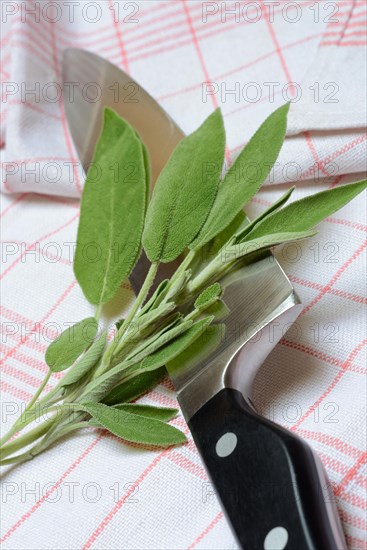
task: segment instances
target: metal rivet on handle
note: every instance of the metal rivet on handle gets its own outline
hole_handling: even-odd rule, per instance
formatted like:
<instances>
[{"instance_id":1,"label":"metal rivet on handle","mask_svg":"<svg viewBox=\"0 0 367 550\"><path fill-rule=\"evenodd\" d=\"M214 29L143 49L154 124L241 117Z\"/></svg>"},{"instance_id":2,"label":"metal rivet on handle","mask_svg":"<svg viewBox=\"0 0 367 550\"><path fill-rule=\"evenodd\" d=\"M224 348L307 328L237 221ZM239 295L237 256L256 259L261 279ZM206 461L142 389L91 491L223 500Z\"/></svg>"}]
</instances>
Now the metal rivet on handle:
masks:
<instances>
[{"instance_id":1,"label":"metal rivet on handle","mask_svg":"<svg viewBox=\"0 0 367 550\"><path fill-rule=\"evenodd\" d=\"M283 527L279 526L272 529L267 535L264 542L264 550L284 550L287 544L288 540L288 531Z\"/></svg>"},{"instance_id":2,"label":"metal rivet on handle","mask_svg":"<svg viewBox=\"0 0 367 550\"><path fill-rule=\"evenodd\" d=\"M233 452L236 447L237 443L237 436L232 432L228 432L220 437L216 445L216 452L218 456L222 458L229 456Z\"/></svg>"}]
</instances>

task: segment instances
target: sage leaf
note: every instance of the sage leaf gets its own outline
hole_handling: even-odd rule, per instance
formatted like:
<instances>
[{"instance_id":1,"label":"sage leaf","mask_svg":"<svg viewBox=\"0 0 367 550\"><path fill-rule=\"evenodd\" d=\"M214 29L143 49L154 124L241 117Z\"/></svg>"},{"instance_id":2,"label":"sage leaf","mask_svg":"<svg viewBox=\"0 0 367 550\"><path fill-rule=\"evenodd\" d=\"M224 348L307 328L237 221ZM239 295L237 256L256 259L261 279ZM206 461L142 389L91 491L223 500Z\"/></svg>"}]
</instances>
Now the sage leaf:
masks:
<instances>
[{"instance_id":1,"label":"sage leaf","mask_svg":"<svg viewBox=\"0 0 367 550\"><path fill-rule=\"evenodd\" d=\"M101 335L91 346L86 352L65 375L61 383L63 387L72 385L78 382L96 366L102 356L107 340L107 333L105 330Z\"/></svg>"},{"instance_id":2,"label":"sage leaf","mask_svg":"<svg viewBox=\"0 0 367 550\"><path fill-rule=\"evenodd\" d=\"M295 185L289 189L274 203L267 209L263 212L256 218L245 226L239 229L235 234L235 242L241 242L247 234L249 234L255 226L263 220L272 213L280 209L289 199L291 195L295 189Z\"/></svg>"},{"instance_id":3,"label":"sage leaf","mask_svg":"<svg viewBox=\"0 0 367 550\"><path fill-rule=\"evenodd\" d=\"M205 311L207 315L211 315L213 316L215 321L219 321L225 319L229 313L230 311L226 304L222 301L222 300L218 299L217 300L206 308Z\"/></svg>"},{"instance_id":4,"label":"sage leaf","mask_svg":"<svg viewBox=\"0 0 367 550\"><path fill-rule=\"evenodd\" d=\"M165 365L184 350L184 349L192 344L203 332L213 319L211 315L196 322L182 334L165 346L153 353L152 353L143 360L139 368L142 369L155 369Z\"/></svg>"},{"instance_id":5,"label":"sage leaf","mask_svg":"<svg viewBox=\"0 0 367 550\"><path fill-rule=\"evenodd\" d=\"M119 403L133 401L144 394L158 384L163 378L166 373L165 367L153 371L149 371L138 374L133 377L128 381L115 386L107 396L103 400L104 403L110 405L114 405Z\"/></svg>"},{"instance_id":6,"label":"sage leaf","mask_svg":"<svg viewBox=\"0 0 367 550\"><path fill-rule=\"evenodd\" d=\"M158 407L140 404L131 404L123 403L115 406L116 409L125 411L129 413L136 414L149 418L154 418L163 422L167 422L177 416L178 410L174 408Z\"/></svg>"},{"instance_id":7,"label":"sage leaf","mask_svg":"<svg viewBox=\"0 0 367 550\"><path fill-rule=\"evenodd\" d=\"M172 408L156 407L147 405L139 404L121 403L114 406L117 410L122 410L128 413L140 415L149 418L154 418L163 422L167 422L177 416L178 410ZM93 419L89 421L89 424L95 426L100 427L100 423Z\"/></svg>"},{"instance_id":8,"label":"sage leaf","mask_svg":"<svg viewBox=\"0 0 367 550\"><path fill-rule=\"evenodd\" d=\"M158 349L168 343L169 341L187 330L192 326L193 321L184 321L177 326L165 331L161 332L158 337L154 335L148 344L143 345L135 350L134 355L127 358L96 379L92 381L87 385L81 398L82 403L102 400L112 389L115 385L124 381L130 379L141 371L141 365L144 358L153 353ZM157 363L146 366L145 364L144 369L149 370L154 370L164 365Z\"/></svg>"},{"instance_id":9,"label":"sage leaf","mask_svg":"<svg viewBox=\"0 0 367 550\"><path fill-rule=\"evenodd\" d=\"M179 430L172 426L154 418L149 418L136 414L98 403L88 403L79 407L84 411L91 415L100 425L115 435L127 441L143 444L154 445L165 447L177 444L184 443L186 439L185 435Z\"/></svg>"},{"instance_id":10,"label":"sage leaf","mask_svg":"<svg viewBox=\"0 0 367 550\"><path fill-rule=\"evenodd\" d=\"M270 234L247 241L228 246L223 249L222 257L222 261L227 262L233 261L248 255L264 250L266 250L272 247L286 242L304 239L315 235L318 231L311 230L306 231L294 232L287 232Z\"/></svg>"},{"instance_id":11,"label":"sage leaf","mask_svg":"<svg viewBox=\"0 0 367 550\"><path fill-rule=\"evenodd\" d=\"M165 295L165 291L168 285L169 281L169 279L165 279L159 284L152 295L143 307L142 306L141 313L145 313L148 311L159 305Z\"/></svg>"},{"instance_id":12,"label":"sage leaf","mask_svg":"<svg viewBox=\"0 0 367 550\"><path fill-rule=\"evenodd\" d=\"M217 108L196 131L184 139L178 144L156 182L148 208L143 236L143 245L150 262L169 262L178 257L193 239L205 222L211 208L216 195L224 159L225 134L221 112Z\"/></svg>"},{"instance_id":13,"label":"sage leaf","mask_svg":"<svg viewBox=\"0 0 367 550\"><path fill-rule=\"evenodd\" d=\"M306 231L314 227L325 218L341 208L367 187L367 180L340 186L320 192L293 202L268 216L264 220L257 224L251 232L247 235L246 240L251 239L256 239L270 233L291 232L295 232Z\"/></svg>"},{"instance_id":14,"label":"sage leaf","mask_svg":"<svg viewBox=\"0 0 367 550\"><path fill-rule=\"evenodd\" d=\"M208 287L203 291L201 293L196 300L194 304L195 309L202 311L206 309L210 306L217 301L222 291L221 287L219 283L214 283Z\"/></svg>"},{"instance_id":15,"label":"sage leaf","mask_svg":"<svg viewBox=\"0 0 367 550\"><path fill-rule=\"evenodd\" d=\"M98 325L94 317L90 317L83 320L65 330L58 338L49 345L46 351L45 358L47 364L52 372L60 372L70 367L81 354L90 344L94 339L97 333Z\"/></svg>"},{"instance_id":16,"label":"sage leaf","mask_svg":"<svg viewBox=\"0 0 367 550\"><path fill-rule=\"evenodd\" d=\"M98 167L100 174L97 182L94 171L89 170L86 180L81 203L81 211L74 264L75 275L87 299L93 304L103 304L112 299L121 283L130 273L135 264L140 251L140 245L146 206L146 178L143 151L140 142L131 126L108 107L104 114L104 125L92 162Z\"/></svg>"},{"instance_id":17,"label":"sage leaf","mask_svg":"<svg viewBox=\"0 0 367 550\"><path fill-rule=\"evenodd\" d=\"M225 325L221 324L208 326L202 331L202 335L192 342L190 346L187 346L178 354L174 358L167 362L166 367L169 373L175 376L179 374L179 372L184 371L199 364L202 361L206 360L216 351L224 337L225 331Z\"/></svg>"},{"instance_id":18,"label":"sage leaf","mask_svg":"<svg viewBox=\"0 0 367 550\"><path fill-rule=\"evenodd\" d=\"M226 227L235 217L245 205L256 193L268 175L279 153L285 137L287 116L289 108L289 102L275 111L266 119L239 155L219 186L217 195L208 217L195 239L190 243L189 248L194 249L201 247ZM257 172L253 175L246 174L253 166Z\"/></svg>"}]
</instances>

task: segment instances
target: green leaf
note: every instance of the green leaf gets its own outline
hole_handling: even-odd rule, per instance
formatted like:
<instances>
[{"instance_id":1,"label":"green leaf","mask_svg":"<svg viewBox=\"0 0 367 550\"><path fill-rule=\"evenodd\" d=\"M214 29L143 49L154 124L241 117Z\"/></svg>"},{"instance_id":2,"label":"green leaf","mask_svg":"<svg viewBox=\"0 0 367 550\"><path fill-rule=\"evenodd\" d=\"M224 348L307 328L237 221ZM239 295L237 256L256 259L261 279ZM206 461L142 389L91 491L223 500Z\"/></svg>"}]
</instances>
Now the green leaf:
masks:
<instances>
[{"instance_id":1,"label":"green leaf","mask_svg":"<svg viewBox=\"0 0 367 550\"><path fill-rule=\"evenodd\" d=\"M154 418L161 421L166 422L171 420L177 416L178 410L174 408L156 407L147 405L139 404L132 404L122 403L114 406L115 408L133 414L137 414L149 418Z\"/></svg>"},{"instance_id":2,"label":"green leaf","mask_svg":"<svg viewBox=\"0 0 367 550\"><path fill-rule=\"evenodd\" d=\"M224 159L225 135L222 116L218 108L204 122L196 131L184 139L178 144L156 182L148 209L143 236L143 245L150 262L169 262L178 257L192 240L204 224L211 208L217 191Z\"/></svg>"},{"instance_id":3,"label":"green leaf","mask_svg":"<svg viewBox=\"0 0 367 550\"><path fill-rule=\"evenodd\" d=\"M269 234L258 238L228 246L223 249L221 258L223 262L230 262L242 257L267 249L285 242L293 241L308 238L316 234L318 232L310 229L309 231L293 232L288 232Z\"/></svg>"},{"instance_id":4,"label":"green leaf","mask_svg":"<svg viewBox=\"0 0 367 550\"><path fill-rule=\"evenodd\" d=\"M145 198L146 199L145 204L145 208L147 209L149 203L150 197L151 172L151 166L149 153L147 148L141 138L139 134L135 130L135 134L140 142L141 147L143 156L145 176L145 186L146 184L145 191L146 191Z\"/></svg>"},{"instance_id":5,"label":"green leaf","mask_svg":"<svg viewBox=\"0 0 367 550\"><path fill-rule=\"evenodd\" d=\"M153 353L162 346L166 345L169 341L187 330L192 326L193 321L184 321L168 330L164 330L154 335L148 342L137 347L134 351L134 355L127 358L91 382L87 385L81 398L81 402L100 401L110 392L116 384L121 383L132 378L141 372L141 365L144 358ZM158 369L161 365L157 363L143 367L147 370L153 370Z\"/></svg>"},{"instance_id":6,"label":"green leaf","mask_svg":"<svg viewBox=\"0 0 367 550\"><path fill-rule=\"evenodd\" d=\"M80 359L66 374L62 380L62 386L69 386L73 384L78 382L96 366L101 358L106 344L107 337L107 333L105 330L101 335L92 345Z\"/></svg>"},{"instance_id":7,"label":"green leaf","mask_svg":"<svg viewBox=\"0 0 367 550\"><path fill-rule=\"evenodd\" d=\"M146 178L142 146L131 126L110 109L105 109L103 130L97 145L93 161L100 171L99 179L90 169L87 176L81 203L81 212L74 265L75 275L87 299L93 304L103 304L112 299L122 282L130 273L136 262L139 253L146 206Z\"/></svg>"},{"instance_id":8,"label":"green leaf","mask_svg":"<svg viewBox=\"0 0 367 550\"><path fill-rule=\"evenodd\" d=\"M246 236L246 235L250 233L254 227L272 213L280 209L288 200L295 189L295 185L289 189L273 204L250 223L245 226L241 228L236 232L235 231L235 236L236 242L241 242Z\"/></svg>"},{"instance_id":9,"label":"green leaf","mask_svg":"<svg viewBox=\"0 0 367 550\"><path fill-rule=\"evenodd\" d=\"M143 416L98 403L87 403L80 407L80 409L90 414L97 422L111 433L128 441L143 444L155 445L165 447L186 442L186 438L184 434L172 426L156 419Z\"/></svg>"},{"instance_id":10,"label":"green leaf","mask_svg":"<svg viewBox=\"0 0 367 550\"><path fill-rule=\"evenodd\" d=\"M226 175L223 181L219 186L217 196L206 221L197 236L188 247L194 249L201 247L226 227L235 217L250 199L254 196L269 173L278 156L285 137L287 115L290 104L286 104L271 114L260 127L239 155ZM254 167L256 171L255 175L246 173Z\"/></svg>"},{"instance_id":11,"label":"green leaf","mask_svg":"<svg viewBox=\"0 0 367 550\"><path fill-rule=\"evenodd\" d=\"M167 362L166 367L169 373L171 373L176 376L181 372L179 371L185 372L188 368L192 368L203 361L208 359L210 355L216 351L224 337L225 331L225 325L219 324L221 325L212 325L205 328L202 333L201 337L198 337L178 355L174 358Z\"/></svg>"},{"instance_id":12,"label":"green leaf","mask_svg":"<svg viewBox=\"0 0 367 550\"><path fill-rule=\"evenodd\" d=\"M144 359L139 367L141 369L147 369L158 368L166 364L179 354L187 347L191 345L203 332L213 319L211 315L196 322L182 334L169 343L165 346L153 353L152 353Z\"/></svg>"},{"instance_id":13,"label":"green leaf","mask_svg":"<svg viewBox=\"0 0 367 550\"><path fill-rule=\"evenodd\" d=\"M168 287L169 279L165 279L159 284L153 294L146 303L141 310L141 313L145 313L150 310L156 307L160 304L162 299L165 294L164 290Z\"/></svg>"},{"instance_id":14,"label":"green leaf","mask_svg":"<svg viewBox=\"0 0 367 550\"><path fill-rule=\"evenodd\" d=\"M151 354L190 328L193 324L193 320L182 320L180 313L176 313L172 320L168 325L163 327L160 331L156 332L144 341L134 349L133 353L128 356L128 359L134 360L136 363L142 361L146 356Z\"/></svg>"},{"instance_id":15,"label":"green leaf","mask_svg":"<svg viewBox=\"0 0 367 550\"><path fill-rule=\"evenodd\" d=\"M114 387L108 395L104 398L103 402L109 405L114 405L119 403L133 401L144 394L158 384L163 378L166 373L165 367L161 368L153 371L149 371L138 374L133 377L126 382L124 382Z\"/></svg>"},{"instance_id":16,"label":"green leaf","mask_svg":"<svg viewBox=\"0 0 367 550\"><path fill-rule=\"evenodd\" d=\"M45 356L46 362L52 372L60 372L71 366L75 361L94 339L97 333L98 325L94 317L90 317L83 320L63 331L59 337L48 346Z\"/></svg>"},{"instance_id":17,"label":"green leaf","mask_svg":"<svg viewBox=\"0 0 367 550\"><path fill-rule=\"evenodd\" d=\"M268 216L261 222L257 224L251 232L247 235L246 240L251 239L256 239L270 233L291 232L297 232L306 231L314 227L324 219L332 214L346 204L367 187L367 179L356 183L344 185L329 189L293 202Z\"/></svg>"},{"instance_id":18,"label":"green leaf","mask_svg":"<svg viewBox=\"0 0 367 550\"><path fill-rule=\"evenodd\" d=\"M218 299L213 303L205 309L206 314L211 315L213 316L215 321L224 320L230 312L229 308L226 305L222 300Z\"/></svg>"},{"instance_id":19,"label":"green leaf","mask_svg":"<svg viewBox=\"0 0 367 550\"><path fill-rule=\"evenodd\" d=\"M206 309L215 302L217 301L222 292L221 287L219 283L214 283L208 287L203 291L201 293L195 301L194 306L197 310L202 311Z\"/></svg>"}]
</instances>

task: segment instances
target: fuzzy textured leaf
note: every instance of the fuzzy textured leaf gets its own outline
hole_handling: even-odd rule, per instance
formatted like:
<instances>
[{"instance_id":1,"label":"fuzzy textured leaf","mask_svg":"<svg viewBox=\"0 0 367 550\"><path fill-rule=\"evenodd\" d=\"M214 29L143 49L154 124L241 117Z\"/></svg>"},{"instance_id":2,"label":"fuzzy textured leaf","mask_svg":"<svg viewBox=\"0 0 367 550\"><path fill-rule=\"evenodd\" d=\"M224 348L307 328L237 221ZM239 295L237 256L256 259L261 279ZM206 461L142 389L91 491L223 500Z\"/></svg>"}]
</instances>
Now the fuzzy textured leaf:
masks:
<instances>
[{"instance_id":1,"label":"fuzzy textured leaf","mask_svg":"<svg viewBox=\"0 0 367 550\"><path fill-rule=\"evenodd\" d=\"M103 402L109 405L114 405L119 403L132 401L144 394L158 384L162 379L166 373L165 367L156 370L144 372L135 376L128 381L115 386L105 398Z\"/></svg>"},{"instance_id":2,"label":"fuzzy textured leaf","mask_svg":"<svg viewBox=\"0 0 367 550\"><path fill-rule=\"evenodd\" d=\"M87 403L79 408L88 413L102 426L110 432L123 439L132 442L166 447L177 444L184 443L186 439L185 435L179 430L170 425L153 418L149 418L136 414L98 403Z\"/></svg>"},{"instance_id":3,"label":"fuzzy textured leaf","mask_svg":"<svg viewBox=\"0 0 367 550\"><path fill-rule=\"evenodd\" d=\"M275 111L266 119L239 155L219 186L217 195L207 220L196 237L188 247L195 249L201 247L226 227L235 217L245 205L256 193L268 175L280 151L285 137L287 116L290 104L286 104ZM256 175L248 175L247 171L255 166Z\"/></svg>"},{"instance_id":4,"label":"fuzzy textured leaf","mask_svg":"<svg viewBox=\"0 0 367 550\"><path fill-rule=\"evenodd\" d=\"M146 357L142 362L140 368L143 369L147 369L158 368L165 365L184 350L184 349L192 344L203 332L213 319L213 316L209 316L196 322L182 334L160 349Z\"/></svg>"},{"instance_id":5,"label":"fuzzy textured leaf","mask_svg":"<svg viewBox=\"0 0 367 550\"><path fill-rule=\"evenodd\" d=\"M122 403L114 406L115 408L133 414L137 414L149 418L154 418L163 422L167 422L174 418L178 414L178 409L173 408L161 407L156 407L147 405L139 404Z\"/></svg>"},{"instance_id":6,"label":"fuzzy textured leaf","mask_svg":"<svg viewBox=\"0 0 367 550\"><path fill-rule=\"evenodd\" d=\"M367 187L367 179L356 183L344 185L329 189L293 202L268 216L261 222L257 224L251 232L247 235L246 240L259 238L270 233L306 231L314 227L325 218L341 208Z\"/></svg>"},{"instance_id":7,"label":"fuzzy textured leaf","mask_svg":"<svg viewBox=\"0 0 367 550\"><path fill-rule=\"evenodd\" d=\"M101 335L91 346L75 365L68 371L62 380L62 386L68 386L74 384L80 380L94 368L100 359L103 353L106 344L107 338L107 333L105 330Z\"/></svg>"},{"instance_id":8,"label":"fuzzy textured leaf","mask_svg":"<svg viewBox=\"0 0 367 550\"><path fill-rule=\"evenodd\" d=\"M202 336L197 338L178 355L173 359L166 363L166 367L168 371L173 377L181 372L186 370L188 366L193 367L202 361L208 359L211 354L218 348L225 334L225 325L220 324L208 326L201 332Z\"/></svg>"},{"instance_id":9,"label":"fuzzy textured leaf","mask_svg":"<svg viewBox=\"0 0 367 550\"><path fill-rule=\"evenodd\" d=\"M85 391L81 399L82 403L89 402L100 401L110 392L116 384L129 380L142 371L141 366L142 362L149 354L153 354L156 350L165 345L171 340L175 338L190 328L194 322L191 321L185 321L167 331L163 330L158 336L154 335L149 344L137 349L135 355L121 362L86 386ZM163 364L155 363L144 367L147 371L157 369Z\"/></svg>"},{"instance_id":10,"label":"fuzzy textured leaf","mask_svg":"<svg viewBox=\"0 0 367 550\"><path fill-rule=\"evenodd\" d=\"M219 283L214 283L208 287L203 291L201 293L195 301L194 306L197 310L202 311L214 303L220 296L222 291L221 287Z\"/></svg>"},{"instance_id":11,"label":"fuzzy textured leaf","mask_svg":"<svg viewBox=\"0 0 367 550\"><path fill-rule=\"evenodd\" d=\"M245 226L241 227L235 234L235 238L236 242L241 242L252 229L269 215L278 210L286 203L292 194L295 189L295 185L289 189L274 203L257 217Z\"/></svg>"},{"instance_id":12,"label":"fuzzy textured leaf","mask_svg":"<svg viewBox=\"0 0 367 550\"><path fill-rule=\"evenodd\" d=\"M52 372L59 372L64 370L71 366L81 354L90 344L94 339L97 333L98 326L94 316L83 320L63 331L59 337L48 346L45 356L46 362Z\"/></svg>"},{"instance_id":13,"label":"fuzzy textured leaf","mask_svg":"<svg viewBox=\"0 0 367 550\"><path fill-rule=\"evenodd\" d=\"M226 247L223 251L222 257L223 261L228 262L272 247L283 243L308 238L316 234L318 232L313 230L307 230L309 231L275 233L273 234L268 234L264 236L246 241Z\"/></svg>"},{"instance_id":14,"label":"fuzzy textured leaf","mask_svg":"<svg viewBox=\"0 0 367 550\"><path fill-rule=\"evenodd\" d=\"M146 185L145 162L141 143L131 126L110 109L105 109L104 126L92 161L99 169L99 178L89 170L86 180L81 203L81 211L74 265L75 275L87 299L93 304L103 304L112 299L121 283L130 273L136 262L140 249L146 206Z\"/></svg>"},{"instance_id":15,"label":"fuzzy textured leaf","mask_svg":"<svg viewBox=\"0 0 367 550\"><path fill-rule=\"evenodd\" d=\"M205 222L211 208L216 195L224 159L225 135L222 116L218 108L196 131L184 139L178 144L156 182L148 209L143 236L143 245L150 262L169 262L178 257L193 239Z\"/></svg>"}]
</instances>

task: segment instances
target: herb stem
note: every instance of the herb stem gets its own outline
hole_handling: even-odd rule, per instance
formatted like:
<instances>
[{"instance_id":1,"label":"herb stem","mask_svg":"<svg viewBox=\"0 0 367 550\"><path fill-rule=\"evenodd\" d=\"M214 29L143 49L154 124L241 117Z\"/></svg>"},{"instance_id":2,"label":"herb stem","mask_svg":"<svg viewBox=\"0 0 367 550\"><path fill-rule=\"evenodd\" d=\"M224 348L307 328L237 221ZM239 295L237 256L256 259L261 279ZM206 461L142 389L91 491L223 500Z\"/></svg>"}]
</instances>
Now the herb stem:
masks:
<instances>
[{"instance_id":1,"label":"herb stem","mask_svg":"<svg viewBox=\"0 0 367 550\"><path fill-rule=\"evenodd\" d=\"M47 384L49 380L51 375L51 371L49 370L40 386L33 397L24 410L19 418L14 423L9 431L1 438L0 443L0 448L19 431L28 425L28 424L35 419L31 418L27 420L25 417L27 412L28 413L31 411L38 398Z\"/></svg>"},{"instance_id":2,"label":"herb stem","mask_svg":"<svg viewBox=\"0 0 367 550\"><path fill-rule=\"evenodd\" d=\"M102 304L99 304L96 308L95 314L94 317L96 320L98 324L98 320L99 321L102 309Z\"/></svg>"},{"instance_id":3,"label":"herb stem","mask_svg":"<svg viewBox=\"0 0 367 550\"><path fill-rule=\"evenodd\" d=\"M157 262L152 263L145 280L143 285L135 301L124 322L120 328L117 336L120 340L115 349L115 353L121 350L123 343L124 339L122 338L135 316L137 312L140 307L144 302L147 295L154 281L158 269L159 263Z\"/></svg>"},{"instance_id":4,"label":"herb stem","mask_svg":"<svg viewBox=\"0 0 367 550\"><path fill-rule=\"evenodd\" d=\"M1 448L1 462L8 456L29 445L47 433L47 432L54 423L57 417L53 417L40 424L42 425L37 426L31 430L29 432L18 437Z\"/></svg>"}]
</instances>

